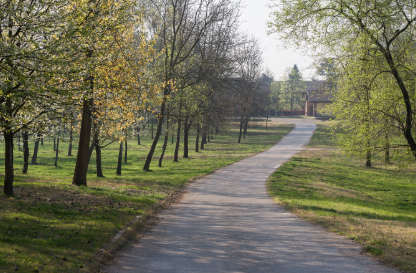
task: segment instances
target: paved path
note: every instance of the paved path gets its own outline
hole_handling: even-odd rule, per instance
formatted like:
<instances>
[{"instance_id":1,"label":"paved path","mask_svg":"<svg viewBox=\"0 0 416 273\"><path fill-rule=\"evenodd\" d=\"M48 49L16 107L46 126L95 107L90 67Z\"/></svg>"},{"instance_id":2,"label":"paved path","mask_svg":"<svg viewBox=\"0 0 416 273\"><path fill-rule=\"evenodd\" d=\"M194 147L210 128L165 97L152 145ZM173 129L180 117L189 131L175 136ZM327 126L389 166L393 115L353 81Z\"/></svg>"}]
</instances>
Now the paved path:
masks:
<instances>
[{"instance_id":1,"label":"paved path","mask_svg":"<svg viewBox=\"0 0 416 273\"><path fill-rule=\"evenodd\" d=\"M237 273L241 272L268 273L348 273L392 273L397 272L377 264L372 258L360 254L360 248L352 242L325 231L298 218L273 202L266 192L265 181L278 167L301 149L309 140L316 126L310 121L295 120L296 128L277 145L268 151L226 167L192 184L181 202L161 214L161 222L138 242L122 252L113 265L107 268L106 272L115 273L151 272L156 273Z\"/></svg>"}]
</instances>

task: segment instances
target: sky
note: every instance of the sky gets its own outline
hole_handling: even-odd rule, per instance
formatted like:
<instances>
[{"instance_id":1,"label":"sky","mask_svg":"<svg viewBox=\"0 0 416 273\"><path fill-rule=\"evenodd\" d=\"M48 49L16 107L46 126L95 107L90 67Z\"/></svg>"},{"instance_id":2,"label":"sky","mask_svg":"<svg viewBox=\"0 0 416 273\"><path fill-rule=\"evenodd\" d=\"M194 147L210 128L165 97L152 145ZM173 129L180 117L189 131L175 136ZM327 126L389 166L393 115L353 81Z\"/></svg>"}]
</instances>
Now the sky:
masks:
<instances>
[{"instance_id":1,"label":"sky","mask_svg":"<svg viewBox=\"0 0 416 273\"><path fill-rule=\"evenodd\" d=\"M271 0L242 0L241 21L241 31L252 37L254 36L259 42L260 46L263 51L263 55L264 67L273 73L275 80L283 79L284 75L287 74L288 68L292 68L296 63L302 73L304 79L311 79L315 71L312 65L313 59L307 55L307 53L300 49L296 49L293 44L287 44L279 40L278 34L267 35L267 23L271 9L268 6Z\"/></svg>"}]
</instances>

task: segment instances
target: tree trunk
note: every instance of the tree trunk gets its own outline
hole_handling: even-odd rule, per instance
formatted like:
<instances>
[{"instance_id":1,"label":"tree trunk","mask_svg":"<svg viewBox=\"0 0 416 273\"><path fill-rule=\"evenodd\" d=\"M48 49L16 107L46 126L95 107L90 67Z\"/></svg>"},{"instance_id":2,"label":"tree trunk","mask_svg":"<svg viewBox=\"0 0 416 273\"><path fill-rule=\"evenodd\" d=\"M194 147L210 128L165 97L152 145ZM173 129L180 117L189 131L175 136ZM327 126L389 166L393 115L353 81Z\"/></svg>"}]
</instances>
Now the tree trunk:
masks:
<instances>
[{"instance_id":1,"label":"tree trunk","mask_svg":"<svg viewBox=\"0 0 416 273\"><path fill-rule=\"evenodd\" d=\"M101 148L98 144L95 148L96 154L96 171L97 177L104 177L103 171L102 168L102 163Z\"/></svg>"},{"instance_id":2,"label":"tree trunk","mask_svg":"<svg viewBox=\"0 0 416 273\"><path fill-rule=\"evenodd\" d=\"M366 166L367 168L371 168L372 166L372 154L370 150L367 150L366 157Z\"/></svg>"},{"instance_id":3,"label":"tree trunk","mask_svg":"<svg viewBox=\"0 0 416 273\"><path fill-rule=\"evenodd\" d=\"M57 167L58 167L59 150L59 143L60 141L59 132L56 138L55 157L54 166Z\"/></svg>"},{"instance_id":4,"label":"tree trunk","mask_svg":"<svg viewBox=\"0 0 416 273\"><path fill-rule=\"evenodd\" d=\"M371 144L369 140L367 142L366 162L366 166L367 168L371 168L372 166L372 153L371 148L370 150Z\"/></svg>"},{"instance_id":5,"label":"tree trunk","mask_svg":"<svg viewBox=\"0 0 416 273\"><path fill-rule=\"evenodd\" d=\"M200 125L198 122L197 127L196 135L195 148L195 152L197 152L198 154L199 150L199 146L200 130Z\"/></svg>"},{"instance_id":6,"label":"tree trunk","mask_svg":"<svg viewBox=\"0 0 416 273\"><path fill-rule=\"evenodd\" d=\"M181 128L181 119L178 119L177 130L176 141L174 153L174 162L178 162L180 160L178 160L179 158L178 157L180 144Z\"/></svg>"},{"instance_id":7,"label":"tree trunk","mask_svg":"<svg viewBox=\"0 0 416 273\"><path fill-rule=\"evenodd\" d=\"M162 132L162 128L164 119L166 104L166 95L165 95L162 102L161 107L160 117L158 119L158 124L156 132L155 137L153 140L152 145L147 156L144 167L143 168L144 171L148 171L150 170L150 166L155 150L161 134Z\"/></svg>"},{"instance_id":8,"label":"tree trunk","mask_svg":"<svg viewBox=\"0 0 416 273\"><path fill-rule=\"evenodd\" d=\"M201 141L200 150L204 150L205 148L205 144L207 144L207 137L206 126L204 123L202 126L202 136Z\"/></svg>"},{"instance_id":9,"label":"tree trunk","mask_svg":"<svg viewBox=\"0 0 416 273\"><path fill-rule=\"evenodd\" d=\"M21 133L18 133L17 136L17 141L18 151L22 151L21 138Z\"/></svg>"},{"instance_id":10,"label":"tree trunk","mask_svg":"<svg viewBox=\"0 0 416 273\"><path fill-rule=\"evenodd\" d=\"M153 141L154 137L154 124L152 123L154 123L152 118L151 123L151 136Z\"/></svg>"},{"instance_id":11,"label":"tree trunk","mask_svg":"<svg viewBox=\"0 0 416 273\"><path fill-rule=\"evenodd\" d=\"M248 128L249 118L247 117L244 122L244 135L243 133L244 140L247 136Z\"/></svg>"},{"instance_id":12,"label":"tree trunk","mask_svg":"<svg viewBox=\"0 0 416 273\"><path fill-rule=\"evenodd\" d=\"M127 139L128 135L126 131L125 135L124 146L125 146L124 153L124 163L127 164L128 160L128 141Z\"/></svg>"},{"instance_id":13,"label":"tree trunk","mask_svg":"<svg viewBox=\"0 0 416 273\"><path fill-rule=\"evenodd\" d=\"M403 131L404 136L406 139L414 157L416 160L416 142L412 134L413 122L413 111L410 98L409 93L401 76L400 75L392 56L389 50L385 50L380 44L379 46L381 48L393 74L399 87L401 91L406 109L406 120L405 125Z\"/></svg>"},{"instance_id":14,"label":"tree trunk","mask_svg":"<svg viewBox=\"0 0 416 273\"><path fill-rule=\"evenodd\" d=\"M53 151L56 151L56 136L54 136L53 141Z\"/></svg>"},{"instance_id":15,"label":"tree trunk","mask_svg":"<svg viewBox=\"0 0 416 273\"><path fill-rule=\"evenodd\" d=\"M101 148L99 138L100 130L97 128L95 128L94 132L93 143L96 153L96 173L97 177L104 177L102 167L102 163Z\"/></svg>"},{"instance_id":16,"label":"tree trunk","mask_svg":"<svg viewBox=\"0 0 416 273\"><path fill-rule=\"evenodd\" d=\"M291 93L290 102L290 108L291 114L292 114L294 106L294 97L293 93Z\"/></svg>"},{"instance_id":17,"label":"tree trunk","mask_svg":"<svg viewBox=\"0 0 416 273\"><path fill-rule=\"evenodd\" d=\"M28 133L25 129L22 134L23 142L23 152L24 162L22 171L24 175L25 174L26 174L28 170L29 160L29 147L28 143L29 137Z\"/></svg>"},{"instance_id":18,"label":"tree trunk","mask_svg":"<svg viewBox=\"0 0 416 273\"><path fill-rule=\"evenodd\" d=\"M177 126L176 143L174 153L174 162L178 162L179 160L179 151L180 143L181 131L182 119L181 115L182 105L180 102L179 109L179 113L178 117Z\"/></svg>"},{"instance_id":19,"label":"tree trunk","mask_svg":"<svg viewBox=\"0 0 416 273\"><path fill-rule=\"evenodd\" d=\"M241 143L241 141L243 130L243 124L244 120L243 115L240 119L240 127L239 132L238 143Z\"/></svg>"},{"instance_id":20,"label":"tree trunk","mask_svg":"<svg viewBox=\"0 0 416 273\"><path fill-rule=\"evenodd\" d=\"M390 164L390 141L389 136L386 132L385 139L385 164Z\"/></svg>"},{"instance_id":21,"label":"tree trunk","mask_svg":"<svg viewBox=\"0 0 416 273\"><path fill-rule=\"evenodd\" d=\"M140 131L140 127L138 125L137 130L137 144L140 145L141 145Z\"/></svg>"},{"instance_id":22,"label":"tree trunk","mask_svg":"<svg viewBox=\"0 0 416 273\"><path fill-rule=\"evenodd\" d=\"M184 158L189 158L189 131L191 126L191 122L189 122L189 116L186 116L184 123Z\"/></svg>"},{"instance_id":23,"label":"tree trunk","mask_svg":"<svg viewBox=\"0 0 416 273\"><path fill-rule=\"evenodd\" d=\"M79 141L75 171L74 170L73 184L79 186L83 185L86 186L87 184L87 175L89 159L89 154L88 156L91 133L92 117L92 113L93 99L84 99L83 106L80 135Z\"/></svg>"},{"instance_id":24,"label":"tree trunk","mask_svg":"<svg viewBox=\"0 0 416 273\"><path fill-rule=\"evenodd\" d=\"M13 187L14 177L13 156L13 133L10 129L6 129L4 132L5 146L5 166L4 187L4 191L5 195L9 196L13 196L14 194Z\"/></svg>"},{"instance_id":25,"label":"tree trunk","mask_svg":"<svg viewBox=\"0 0 416 273\"><path fill-rule=\"evenodd\" d=\"M120 141L119 152L118 158L117 169L116 173L117 175L121 175L122 171L122 167L123 153L123 141Z\"/></svg>"},{"instance_id":26,"label":"tree trunk","mask_svg":"<svg viewBox=\"0 0 416 273\"><path fill-rule=\"evenodd\" d=\"M166 126L166 130L165 134L164 141L161 154L159 160L158 165L161 169L162 166L164 157L168 143L169 139L169 108L167 111Z\"/></svg>"},{"instance_id":27,"label":"tree trunk","mask_svg":"<svg viewBox=\"0 0 416 273\"><path fill-rule=\"evenodd\" d=\"M67 156L72 156L73 139L73 122L71 119L70 125L69 140L68 151Z\"/></svg>"},{"instance_id":28,"label":"tree trunk","mask_svg":"<svg viewBox=\"0 0 416 273\"><path fill-rule=\"evenodd\" d=\"M267 111L266 118L266 131L268 128L269 114Z\"/></svg>"},{"instance_id":29,"label":"tree trunk","mask_svg":"<svg viewBox=\"0 0 416 273\"><path fill-rule=\"evenodd\" d=\"M38 136L35 141L33 155L32 154L31 164L33 164L33 165L37 164L37 159L39 147L40 138Z\"/></svg>"}]
</instances>

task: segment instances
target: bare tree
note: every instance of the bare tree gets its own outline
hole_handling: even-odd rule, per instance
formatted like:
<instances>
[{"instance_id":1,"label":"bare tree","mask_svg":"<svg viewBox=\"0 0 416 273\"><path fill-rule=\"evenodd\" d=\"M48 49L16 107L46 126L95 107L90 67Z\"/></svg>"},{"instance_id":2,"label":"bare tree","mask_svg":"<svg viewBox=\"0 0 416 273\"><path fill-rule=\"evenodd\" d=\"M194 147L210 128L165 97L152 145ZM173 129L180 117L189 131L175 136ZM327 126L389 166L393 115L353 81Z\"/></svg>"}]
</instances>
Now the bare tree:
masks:
<instances>
[{"instance_id":1,"label":"bare tree","mask_svg":"<svg viewBox=\"0 0 416 273\"><path fill-rule=\"evenodd\" d=\"M238 141L239 144L243 136L247 135L248 123L251 115L255 110L255 106L254 102L256 99L258 88L259 79L261 72L261 67L262 63L261 52L257 42L254 38L249 40L243 40L238 48L235 49L237 68L236 73L237 77L234 79L235 85L235 89L234 87L236 97L235 112L236 115L240 116L240 127Z\"/></svg>"},{"instance_id":2,"label":"bare tree","mask_svg":"<svg viewBox=\"0 0 416 273\"><path fill-rule=\"evenodd\" d=\"M174 87L173 83L178 79L177 74L179 66L193 56L196 47L210 25L221 19L221 11L229 5L229 1L223 0L155 0L151 1L153 11L156 11L156 16L151 17L152 23L151 24L160 37L160 44L165 49L165 53L163 63L163 75L166 86L163 92L163 97L159 111L157 128L153 142L146 159L143 170L148 171L157 145L162 132L163 122L166 115L166 106L168 98Z\"/></svg>"}]
</instances>

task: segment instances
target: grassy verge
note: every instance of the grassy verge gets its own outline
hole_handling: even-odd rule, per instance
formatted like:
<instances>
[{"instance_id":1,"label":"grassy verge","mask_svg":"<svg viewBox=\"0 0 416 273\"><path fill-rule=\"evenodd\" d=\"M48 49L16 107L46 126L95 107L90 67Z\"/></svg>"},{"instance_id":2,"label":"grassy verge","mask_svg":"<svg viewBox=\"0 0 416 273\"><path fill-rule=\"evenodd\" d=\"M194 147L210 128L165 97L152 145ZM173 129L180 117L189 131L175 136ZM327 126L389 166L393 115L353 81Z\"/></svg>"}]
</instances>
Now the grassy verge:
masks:
<instances>
[{"instance_id":1,"label":"grassy verge","mask_svg":"<svg viewBox=\"0 0 416 273\"><path fill-rule=\"evenodd\" d=\"M40 149L38 165L29 165L29 175L21 175L22 155L16 148L15 162L16 171L15 198L0 197L0 272L86 272L89 265L98 249L102 247L121 229L137 215L144 215L150 212L155 205L161 202L170 194L181 189L190 179L207 174L214 170L269 148L291 130L291 126L275 124L267 130L259 124L253 124L248 137L242 144L237 144L237 130L232 129L218 136L206 146L206 150L200 153L190 152L191 158L175 164L172 160L174 145L169 145L163 168L158 168L156 164L160 151L157 152L151 172L143 172L142 168L151 140L149 136L143 136L143 145L138 146L134 140L130 140L128 151L128 163L123 165L123 176L115 175L118 152L118 144L109 145L103 152L103 167L105 178L97 178L95 174L95 158L92 157L88 175L89 187L79 187L70 185L76 158L66 156L67 142L60 146L61 154L58 169L53 166L54 153L51 142L47 141ZM190 150L194 147L191 141Z\"/></svg>"},{"instance_id":2,"label":"grassy verge","mask_svg":"<svg viewBox=\"0 0 416 273\"><path fill-rule=\"evenodd\" d=\"M313 222L321 224L330 230L346 236L360 243L365 251L379 258L385 263L393 265L406 272L416 272L416 175L413 167L405 168L377 165L377 168L366 169L362 160L346 156L337 149L327 127L320 125L317 130L307 150L299 154L290 161L282 166L269 180L269 191L276 200L297 214Z\"/></svg>"}]
</instances>

